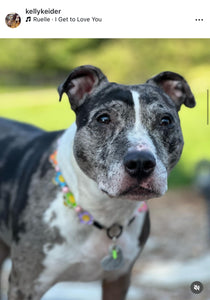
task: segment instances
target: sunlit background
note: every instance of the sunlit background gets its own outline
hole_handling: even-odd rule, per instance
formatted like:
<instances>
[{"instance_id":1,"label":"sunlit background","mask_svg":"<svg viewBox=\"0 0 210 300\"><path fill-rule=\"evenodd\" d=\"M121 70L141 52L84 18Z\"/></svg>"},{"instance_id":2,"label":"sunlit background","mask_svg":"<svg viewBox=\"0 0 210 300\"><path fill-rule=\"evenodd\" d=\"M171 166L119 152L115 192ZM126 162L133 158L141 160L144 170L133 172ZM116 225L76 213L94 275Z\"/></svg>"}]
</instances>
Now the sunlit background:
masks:
<instances>
[{"instance_id":1,"label":"sunlit background","mask_svg":"<svg viewBox=\"0 0 210 300\"><path fill-rule=\"evenodd\" d=\"M66 96L64 96L62 102L58 102L57 88L73 68L85 64L91 64L101 68L110 81L127 84L135 84L142 83L152 76L163 71L172 71L181 74L188 82L196 98L197 106L192 109L182 107L180 116L185 143L182 158L171 174L169 181L169 188L172 194L162 200L151 200L156 204L151 204L151 213L157 220L158 227L158 216L164 217L164 215L155 214L158 210L162 212L172 198L179 203L178 214L173 215L177 205L168 208L167 213L169 217L163 227L167 232L169 222L175 223L174 217L181 226L177 230L175 225L171 230L170 234L174 242L173 234L176 234L176 230L180 231L181 240L184 244L189 235L189 231L195 219L206 220L206 207L201 197L197 197L193 187L196 164L203 159L210 159L210 127L207 123L207 91L210 87L210 40L206 39L201 40L197 39L10 39L0 40L0 116L14 119L34 124L47 130L54 130L66 128L74 121L75 116L71 110ZM184 258L180 257L178 261L200 257L205 253L205 245L190 253L188 245ZM205 231L208 221L204 221L195 228ZM147 251L151 252L158 247L154 242L158 235L152 239L153 243ZM171 292L165 292L165 299L174 299ZM181 220L179 215L183 213L181 200L185 201L183 207L186 211ZM201 243L205 244L205 233L199 234L199 230L196 234L204 238ZM182 222L186 215L189 219L189 224ZM184 299L192 299L189 290ZM174 259L173 250L167 258ZM158 298L150 298L147 294L147 299L161 299L162 295ZM166 256L159 249L160 255ZM179 242L177 235L175 239L179 245ZM192 209L191 215L186 214ZM183 239L185 229L186 235ZM197 298L204 300L208 298ZM178 295L178 299L183 296Z\"/></svg>"}]
</instances>

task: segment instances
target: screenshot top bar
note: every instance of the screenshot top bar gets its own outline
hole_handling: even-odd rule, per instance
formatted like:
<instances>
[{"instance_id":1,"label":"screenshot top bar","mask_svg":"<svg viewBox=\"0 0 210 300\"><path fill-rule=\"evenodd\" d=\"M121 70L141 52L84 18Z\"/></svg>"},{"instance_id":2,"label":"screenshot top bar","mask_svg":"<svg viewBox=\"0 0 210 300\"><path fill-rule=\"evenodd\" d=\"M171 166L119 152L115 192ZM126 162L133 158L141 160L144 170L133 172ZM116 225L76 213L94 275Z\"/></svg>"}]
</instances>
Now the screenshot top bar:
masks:
<instances>
[{"instance_id":1,"label":"screenshot top bar","mask_svg":"<svg viewBox=\"0 0 210 300\"><path fill-rule=\"evenodd\" d=\"M209 25L208 2L204 0L197 2L176 0L176 2L172 2L164 0L158 1L150 0L152 1L121 1L117 0L113 1L108 0L103 2L92 0L87 1L81 0L71 2L44 1L39 1L32 2L24 1L6 4L0 13L0 37L5 38L209 38L210 34Z\"/></svg>"}]
</instances>

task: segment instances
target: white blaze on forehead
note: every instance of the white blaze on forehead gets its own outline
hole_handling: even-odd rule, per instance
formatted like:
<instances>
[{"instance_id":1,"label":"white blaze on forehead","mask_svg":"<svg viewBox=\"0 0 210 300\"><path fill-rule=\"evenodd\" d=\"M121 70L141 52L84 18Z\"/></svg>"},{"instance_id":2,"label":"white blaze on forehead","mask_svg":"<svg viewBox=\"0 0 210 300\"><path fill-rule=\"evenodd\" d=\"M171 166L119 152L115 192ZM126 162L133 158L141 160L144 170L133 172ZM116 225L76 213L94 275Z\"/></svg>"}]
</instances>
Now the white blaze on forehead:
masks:
<instances>
[{"instance_id":1,"label":"white blaze on forehead","mask_svg":"<svg viewBox=\"0 0 210 300\"><path fill-rule=\"evenodd\" d=\"M132 96L134 105L135 118L134 125L132 129L129 133L128 138L131 143L132 146L131 147L139 148L139 150L142 150L142 148L150 148L154 149L154 146L145 127L143 126L142 121L142 116L140 98L140 94L136 91L131 91Z\"/></svg>"},{"instance_id":2,"label":"white blaze on forehead","mask_svg":"<svg viewBox=\"0 0 210 300\"><path fill-rule=\"evenodd\" d=\"M138 150L140 151L144 149L147 150L151 151L155 157L156 159L156 150L152 140L151 139L148 130L144 125L142 121L144 117L142 113L142 108L140 99L140 95L137 91L131 90L134 106L135 115L135 119L134 124L132 130L129 132L128 137L129 142L130 141L131 145L129 150Z\"/></svg>"},{"instance_id":3,"label":"white blaze on forehead","mask_svg":"<svg viewBox=\"0 0 210 300\"><path fill-rule=\"evenodd\" d=\"M135 116L135 127L134 125L135 130L139 130L139 129L141 126L141 112L140 101L140 97L139 93L135 91L131 91L133 99L134 104Z\"/></svg>"}]
</instances>

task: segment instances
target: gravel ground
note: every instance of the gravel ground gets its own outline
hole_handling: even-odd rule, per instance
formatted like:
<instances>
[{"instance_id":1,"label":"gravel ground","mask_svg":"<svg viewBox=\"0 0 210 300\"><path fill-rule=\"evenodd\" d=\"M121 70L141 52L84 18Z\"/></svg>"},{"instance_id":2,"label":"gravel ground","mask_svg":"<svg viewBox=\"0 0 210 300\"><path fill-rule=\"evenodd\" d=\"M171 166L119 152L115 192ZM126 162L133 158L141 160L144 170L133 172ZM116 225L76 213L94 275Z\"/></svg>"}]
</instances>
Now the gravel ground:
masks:
<instances>
[{"instance_id":1,"label":"gravel ground","mask_svg":"<svg viewBox=\"0 0 210 300\"><path fill-rule=\"evenodd\" d=\"M152 226L150 238L141 256L134 267L132 279L132 285L128 296L128 300L191 300L210 300L210 254L208 242L206 207L204 200L194 190L178 190L168 192L165 196L159 199L150 200L149 203ZM99 283L84 284L72 284L67 283L57 285L46 294L43 300L99 300L101 293ZM204 289L201 293L196 295L191 292L190 285L195 281L200 281L203 285ZM10 264L5 264L4 294L6 289L6 278Z\"/></svg>"}]
</instances>

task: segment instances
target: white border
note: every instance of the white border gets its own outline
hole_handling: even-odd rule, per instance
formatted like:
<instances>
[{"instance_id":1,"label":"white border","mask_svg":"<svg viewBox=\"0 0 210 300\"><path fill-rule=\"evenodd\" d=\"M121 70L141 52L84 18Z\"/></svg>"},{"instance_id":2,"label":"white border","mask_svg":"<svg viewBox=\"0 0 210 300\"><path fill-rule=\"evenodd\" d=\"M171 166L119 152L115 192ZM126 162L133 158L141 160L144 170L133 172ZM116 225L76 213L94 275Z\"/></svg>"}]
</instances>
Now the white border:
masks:
<instances>
[{"instance_id":1,"label":"white border","mask_svg":"<svg viewBox=\"0 0 210 300\"><path fill-rule=\"evenodd\" d=\"M161 0L133 0L129 1L121 0L114 0L98 1L94 0L60 1L42 1L38 0L33 2L25 1L13 1L14 3L9 2L5 4L0 13L0 38L210 38L210 26L209 1L205 0L196 1L182 0L171 1ZM61 15L63 18L78 17L90 18L95 16L103 19L103 21L98 23L91 22L87 23L75 22L56 22L52 21L48 22L25 22L27 16L26 9L46 9L51 8L61 9ZM17 12L21 18L21 25L13 29L6 26L5 21L6 15L12 12ZM41 17L47 16L53 19L56 15L41 15ZM194 21L199 18L204 21Z\"/></svg>"}]
</instances>

